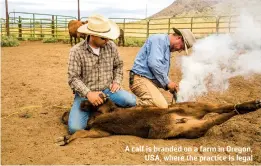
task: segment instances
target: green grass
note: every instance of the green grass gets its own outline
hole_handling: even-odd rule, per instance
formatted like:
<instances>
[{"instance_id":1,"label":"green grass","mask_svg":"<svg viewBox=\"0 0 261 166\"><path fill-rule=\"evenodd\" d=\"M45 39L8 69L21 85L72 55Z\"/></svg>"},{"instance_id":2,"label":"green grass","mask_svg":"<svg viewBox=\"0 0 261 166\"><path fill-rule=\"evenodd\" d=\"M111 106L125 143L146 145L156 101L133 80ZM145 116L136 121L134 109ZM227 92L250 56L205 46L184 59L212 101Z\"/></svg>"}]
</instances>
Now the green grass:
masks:
<instances>
[{"instance_id":1,"label":"green grass","mask_svg":"<svg viewBox=\"0 0 261 166\"><path fill-rule=\"evenodd\" d=\"M125 47L141 47L144 43L146 39L144 38L126 38L125 41Z\"/></svg>"},{"instance_id":2,"label":"green grass","mask_svg":"<svg viewBox=\"0 0 261 166\"><path fill-rule=\"evenodd\" d=\"M58 39L53 37L51 38L47 38L43 39L43 43L57 43L58 41Z\"/></svg>"},{"instance_id":3,"label":"green grass","mask_svg":"<svg viewBox=\"0 0 261 166\"><path fill-rule=\"evenodd\" d=\"M42 38L36 37L28 37L27 40L30 41L38 41L42 40Z\"/></svg>"}]
</instances>

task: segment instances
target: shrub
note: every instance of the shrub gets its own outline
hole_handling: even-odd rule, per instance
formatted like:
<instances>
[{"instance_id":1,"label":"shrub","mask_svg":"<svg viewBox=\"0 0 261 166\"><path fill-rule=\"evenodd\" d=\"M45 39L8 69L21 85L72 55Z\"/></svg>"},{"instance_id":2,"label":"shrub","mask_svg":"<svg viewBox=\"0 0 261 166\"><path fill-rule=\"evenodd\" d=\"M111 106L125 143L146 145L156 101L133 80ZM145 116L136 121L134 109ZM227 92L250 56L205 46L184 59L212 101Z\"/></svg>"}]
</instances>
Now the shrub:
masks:
<instances>
[{"instance_id":1,"label":"shrub","mask_svg":"<svg viewBox=\"0 0 261 166\"><path fill-rule=\"evenodd\" d=\"M57 43L58 41L58 39L51 37L53 38L47 38L43 39L43 43Z\"/></svg>"},{"instance_id":2,"label":"shrub","mask_svg":"<svg viewBox=\"0 0 261 166\"><path fill-rule=\"evenodd\" d=\"M59 39L59 42L62 42L64 44L70 44L70 39Z\"/></svg>"},{"instance_id":3,"label":"shrub","mask_svg":"<svg viewBox=\"0 0 261 166\"><path fill-rule=\"evenodd\" d=\"M33 37L28 37L29 38L26 40L30 41L39 41L43 39L39 38Z\"/></svg>"},{"instance_id":4,"label":"shrub","mask_svg":"<svg viewBox=\"0 0 261 166\"><path fill-rule=\"evenodd\" d=\"M20 41L27 41L27 38L23 37L18 38L20 37L16 38Z\"/></svg>"},{"instance_id":5,"label":"shrub","mask_svg":"<svg viewBox=\"0 0 261 166\"><path fill-rule=\"evenodd\" d=\"M128 47L141 47L144 43L146 39L140 38L126 38L125 41L125 46Z\"/></svg>"},{"instance_id":6,"label":"shrub","mask_svg":"<svg viewBox=\"0 0 261 166\"><path fill-rule=\"evenodd\" d=\"M16 37L12 36L1 36L1 46L4 47L12 47L19 46L20 43L19 42Z\"/></svg>"}]
</instances>

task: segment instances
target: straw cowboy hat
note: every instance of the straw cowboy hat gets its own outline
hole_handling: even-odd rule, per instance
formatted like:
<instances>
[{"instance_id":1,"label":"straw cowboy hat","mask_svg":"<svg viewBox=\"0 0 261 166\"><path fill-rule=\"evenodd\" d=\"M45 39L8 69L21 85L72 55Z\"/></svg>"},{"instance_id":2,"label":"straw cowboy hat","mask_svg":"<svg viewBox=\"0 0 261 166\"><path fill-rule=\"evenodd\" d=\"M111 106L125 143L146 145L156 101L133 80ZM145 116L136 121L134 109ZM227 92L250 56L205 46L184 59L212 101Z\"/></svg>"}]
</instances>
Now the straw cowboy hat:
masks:
<instances>
[{"instance_id":1,"label":"straw cowboy hat","mask_svg":"<svg viewBox=\"0 0 261 166\"><path fill-rule=\"evenodd\" d=\"M113 40L118 38L120 34L120 31L118 25L112 21L100 15L96 14L97 15L93 15L88 18L88 23L83 25L79 27L77 31L80 33L82 33L95 36L111 39Z\"/></svg>"},{"instance_id":2,"label":"straw cowboy hat","mask_svg":"<svg viewBox=\"0 0 261 166\"><path fill-rule=\"evenodd\" d=\"M173 28L173 31L177 34L183 37L184 42L185 46L185 51L187 55L188 53L188 49L191 48L196 41L194 34L189 30L187 29L182 29L180 30L176 28Z\"/></svg>"}]
</instances>

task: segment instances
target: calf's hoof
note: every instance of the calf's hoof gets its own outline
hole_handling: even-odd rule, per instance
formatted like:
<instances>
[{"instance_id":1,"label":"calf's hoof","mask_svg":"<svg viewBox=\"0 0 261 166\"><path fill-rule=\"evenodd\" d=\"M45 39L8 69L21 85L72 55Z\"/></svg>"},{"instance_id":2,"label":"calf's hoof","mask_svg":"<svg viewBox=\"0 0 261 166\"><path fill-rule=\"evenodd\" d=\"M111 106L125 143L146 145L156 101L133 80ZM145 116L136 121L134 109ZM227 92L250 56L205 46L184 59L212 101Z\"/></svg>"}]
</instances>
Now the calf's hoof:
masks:
<instances>
[{"instance_id":1,"label":"calf's hoof","mask_svg":"<svg viewBox=\"0 0 261 166\"><path fill-rule=\"evenodd\" d=\"M55 140L55 144L59 146L64 146L68 144L70 142L68 141L70 137L69 135L65 136L59 137Z\"/></svg>"},{"instance_id":2,"label":"calf's hoof","mask_svg":"<svg viewBox=\"0 0 261 166\"><path fill-rule=\"evenodd\" d=\"M261 100L257 100L253 101L247 102L241 104L235 105L235 112L240 113L238 114L243 114L255 111L260 108L261 108Z\"/></svg>"}]
</instances>

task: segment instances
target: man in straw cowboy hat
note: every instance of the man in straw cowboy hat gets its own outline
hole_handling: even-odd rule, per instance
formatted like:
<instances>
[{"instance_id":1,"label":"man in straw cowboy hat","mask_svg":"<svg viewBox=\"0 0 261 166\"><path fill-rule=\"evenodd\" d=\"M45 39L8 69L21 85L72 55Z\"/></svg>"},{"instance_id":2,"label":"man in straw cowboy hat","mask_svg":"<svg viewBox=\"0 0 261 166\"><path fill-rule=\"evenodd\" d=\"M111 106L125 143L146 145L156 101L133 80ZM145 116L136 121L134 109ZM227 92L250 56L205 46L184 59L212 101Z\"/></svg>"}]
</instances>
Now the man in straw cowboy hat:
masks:
<instances>
[{"instance_id":1,"label":"man in straw cowboy hat","mask_svg":"<svg viewBox=\"0 0 261 166\"><path fill-rule=\"evenodd\" d=\"M93 105L97 106L103 103L103 95L109 98L117 105L123 107L130 107L136 105L136 98L133 94L121 89L120 85L123 78L123 61L121 60L116 46L110 39L114 39L118 38L120 31L116 23L100 15L94 15L88 18L88 24L85 24L78 28L78 32L83 33L88 35L87 39L74 46L70 51L68 69L68 82L71 88L75 93L74 102L69 115L68 127L71 134L78 130L85 129L90 113L87 109L84 111L80 110L80 103L84 100L89 100Z\"/></svg>"},{"instance_id":2,"label":"man in straw cowboy hat","mask_svg":"<svg viewBox=\"0 0 261 166\"><path fill-rule=\"evenodd\" d=\"M130 88L133 93L140 99L137 101L137 105L153 105L157 106L161 108L167 108L168 104L166 100L159 90L158 88L162 88L169 91L173 93L178 91L178 84L170 80L168 76L170 65L170 58L171 52L185 50L188 55L188 49L193 46L196 40L193 34L190 30L180 30L173 27L174 33L172 34L158 34L152 35L148 38L143 46L138 53L135 59L133 67L130 72Z\"/></svg>"}]
</instances>

